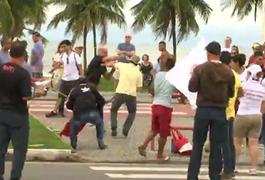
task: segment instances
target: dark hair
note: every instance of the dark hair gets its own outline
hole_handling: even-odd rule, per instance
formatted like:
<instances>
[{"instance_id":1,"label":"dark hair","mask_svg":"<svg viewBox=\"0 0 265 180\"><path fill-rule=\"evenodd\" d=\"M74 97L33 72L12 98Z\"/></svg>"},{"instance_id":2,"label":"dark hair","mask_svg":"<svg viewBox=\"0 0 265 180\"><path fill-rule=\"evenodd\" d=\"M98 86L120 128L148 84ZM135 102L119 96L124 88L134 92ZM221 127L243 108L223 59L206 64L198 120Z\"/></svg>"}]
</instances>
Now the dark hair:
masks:
<instances>
[{"instance_id":1,"label":"dark hair","mask_svg":"<svg viewBox=\"0 0 265 180\"><path fill-rule=\"evenodd\" d=\"M26 50L24 44L20 41L16 41L11 44L10 52L10 56L13 58L20 58L25 56L25 52Z\"/></svg>"},{"instance_id":2,"label":"dark hair","mask_svg":"<svg viewBox=\"0 0 265 180\"><path fill-rule=\"evenodd\" d=\"M66 40L62 41L58 44L57 50L57 53L59 53L59 50L62 45L66 45L67 44L63 42L66 41Z\"/></svg>"},{"instance_id":3,"label":"dark hair","mask_svg":"<svg viewBox=\"0 0 265 180\"><path fill-rule=\"evenodd\" d=\"M170 57L166 60L165 67L169 70L171 70L175 65L175 61L173 57L172 56Z\"/></svg>"},{"instance_id":4,"label":"dark hair","mask_svg":"<svg viewBox=\"0 0 265 180\"><path fill-rule=\"evenodd\" d=\"M231 62L231 54L227 51L222 51L220 57L220 61L224 64L229 65Z\"/></svg>"},{"instance_id":5,"label":"dark hair","mask_svg":"<svg viewBox=\"0 0 265 180\"><path fill-rule=\"evenodd\" d=\"M234 48L236 50L237 54L239 54L239 50L238 46L234 45L233 44L232 49Z\"/></svg>"},{"instance_id":6,"label":"dark hair","mask_svg":"<svg viewBox=\"0 0 265 180\"><path fill-rule=\"evenodd\" d=\"M157 62L158 64L159 62L161 58L162 57L158 57Z\"/></svg>"},{"instance_id":7,"label":"dark hair","mask_svg":"<svg viewBox=\"0 0 265 180\"><path fill-rule=\"evenodd\" d=\"M165 41L160 41L159 44L162 44L166 46L166 45Z\"/></svg>"},{"instance_id":8,"label":"dark hair","mask_svg":"<svg viewBox=\"0 0 265 180\"><path fill-rule=\"evenodd\" d=\"M259 56L263 56L263 53L261 51L258 51L254 52L254 58L258 57Z\"/></svg>"},{"instance_id":9,"label":"dark hair","mask_svg":"<svg viewBox=\"0 0 265 180\"><path fill-rule=\"evenodd\" d=\"M39 36L40 36L42 35L38 32L33 32L32 35Z\"/></svg>"},{"instance_id":10,"label":"dark hair","mask_svg":"<svg viewBox=\"0 0 265 180\"><path fill-rule=\"evenodd\" d=\"M61 41L60 45L64 45L69 46L71 45L71 42L68 40L65 40Z\"/></svg>"},{"instance_id":11,"label":"dark hair","mask_svg":"<svg viewBox=\"0 0 265 180\"><path fill-rule=\"evenodd\" d=\"M143 59L145 55L147 58L148 61L149 59L149 55L145 54L142 56L142 60L145 60Z\"/></svg>"},{"instance_id":12,"label":"dark hair","mask_svg":"<svg viewBox=\"0 0 265 180\"><path fill-rule=\"evenodd\" d=\"M239 55L232 56L231 59L233 62L238 63L239 68L240 67L243 67L244 66L246 61L246 57L245 54L237 54Z\"/></svg>"}]
</instances>

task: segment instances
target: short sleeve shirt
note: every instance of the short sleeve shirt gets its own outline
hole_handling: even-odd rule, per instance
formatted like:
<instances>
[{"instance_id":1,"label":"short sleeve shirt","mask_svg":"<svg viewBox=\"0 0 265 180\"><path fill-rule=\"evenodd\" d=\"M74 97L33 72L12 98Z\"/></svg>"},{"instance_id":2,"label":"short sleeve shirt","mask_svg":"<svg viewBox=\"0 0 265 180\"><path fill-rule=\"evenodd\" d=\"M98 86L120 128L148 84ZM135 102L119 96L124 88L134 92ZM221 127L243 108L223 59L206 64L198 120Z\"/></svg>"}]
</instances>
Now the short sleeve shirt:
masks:
<instances>
[{"instance_id":1,"label":"short sleeve shirt","mask_svg":"<svg viewBox=\"0 0 265 180\"><path fill-rule=\"evenodd\" d=\"M35 43L32 49L31 54L31 62L32 62L36 59L34 59L35 57L35 55L38 51L40 54L39 59L32 64L34 66L43 67L43 63L44 51L44 47L42 41L39 41Z\"/></svg>"},{"instance_id":2,"label":"short sleeve shirt","mask_svg":"<svg viewBox=\"0 0 265 180\"><path fill-rule=\"evenodd\" d=\"M131 51L135 51L135 46L133 44L129 43L130 44L126 43L120 43L117 48L117 49L121 51L125 51L130 52ZM128 57L124 57L126 58L118 61L119 62L121 62L128 63L129 61L130 56L126 56Z\"/></svg>"},{"instance_id":3,"label":"short sleeve shirt","mask_svg":"<svg viewBox=\"0 0 265 180\"><path fill-rule=\"evenodd\" d=\"M9 52L3 52L1 49L0 52L0 64L4 64L8 62L9 62L10 56Z\"/></svg>"},{"instance_id":4,"label":"short sleeve shirt","mask_svg":"<svg viewBox=\"0 0 265 180\"><path fill-rule=\"evenodd\" d=\"M0 66L0 85L1 83L0 90L0 109L5 109L13 111L20 113L27 113L28 111L27 105L27 101L23 100L23 97L30 97L31 95L31 79L29 74L24 68L19 65L12 63L9 62L5 64Z\"/></svg>"},{"instance_id":5,"label":"short sleeve shirt","mask_svg":"<svg viewBox=\"0 0 265 180\"><path fill-rule=\"evenodd\" d=\"M69 56L65 53L63 54L61 58L61 62L63 63L64 71L62 78L62 80L67 81L71 81L78 80L79 78L79 71L77 66L80 64L81 64L80 56L74 52L72 52Z\"/></svg>"},{"instance_id":6,"label":"short sleeve shirt","mask_svg":"<svg viewBox=\"0 0 265 180\"><path fill-rule=\"evenodd\" d=\"M106 66L101 66L103 57L99 56L95 56L91 61L89 65L88 66L87 70L85 74L87 77L88 81L96 85L98 85L100 81L101 75L103 75L106 71L107 73L107 69Z\"/></svg>"}]
</instances>

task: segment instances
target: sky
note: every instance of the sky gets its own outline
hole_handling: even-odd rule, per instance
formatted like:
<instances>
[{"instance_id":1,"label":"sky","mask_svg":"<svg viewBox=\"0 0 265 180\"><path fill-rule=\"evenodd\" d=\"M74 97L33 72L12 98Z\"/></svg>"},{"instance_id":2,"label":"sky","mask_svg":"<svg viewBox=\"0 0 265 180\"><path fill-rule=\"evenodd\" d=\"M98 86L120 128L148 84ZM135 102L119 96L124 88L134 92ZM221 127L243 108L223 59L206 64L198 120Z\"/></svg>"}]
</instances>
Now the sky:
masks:
<instances>
[{"instance_id":1,"label":"sky","mask_svg":"<svg viewBox=\"0 0 265 180\"><path fill-rule=\"evenodd\" d=\"M260 27L261 23L260 12L256 24L254 21L254 17L253 13L241 21L238 21L237 17L231 17L232 9L228 9L223 12L221 10L220 3L217 3L217 0L205 0L211 7L213 11L207 25L198 17L198 23L200 27L200 32L196 38L191 34L188 39L179 45L188 46L196 44L203 37L209 40L214 40L221 41L227 36L231 36L234 44L240 44L241 46L245 46L245 44L251 44L254 42L260 42ZM134 5L138 3L141 0L130 0L126 5L124 12L126 19L128 25L126 29L120 29L114 25L109 25L108 32L108 43L117 43L122 42L124 38L122 34L129 33L133 35L133 43L138 44L153 44L163 39L159 38L155 42L155 37L152 33L151 29L147 26L144 31L135 34L130 30L130 26L134 20L129 9ZM58 41L67 38L71 39L71 35L64 36L64 31L67 23L60 23L57 29L47 31L47 25L54 15L60 11L63 7L50 6L47 12L47 23L43 27L41 31L42 35L49 39L49 41L55 40ZM92 41L92 33L88 33L88 41Z\"/></svg>"}]
</instances>

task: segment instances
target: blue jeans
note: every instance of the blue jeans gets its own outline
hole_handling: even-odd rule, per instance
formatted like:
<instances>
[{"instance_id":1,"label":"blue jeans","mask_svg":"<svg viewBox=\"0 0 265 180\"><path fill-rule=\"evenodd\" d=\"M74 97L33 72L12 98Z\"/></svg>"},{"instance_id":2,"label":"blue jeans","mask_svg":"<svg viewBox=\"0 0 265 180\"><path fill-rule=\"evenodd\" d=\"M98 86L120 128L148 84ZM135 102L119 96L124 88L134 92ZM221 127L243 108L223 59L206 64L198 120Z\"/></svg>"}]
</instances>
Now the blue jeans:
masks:
<instances>
[{"instance_id":1,"label":"blue jeans","mask_svg":"<svg viewBox=\"0 0 265 180\"><path fill-rule=\"evenodd\" d=\"M209 176L211 180L220 180L221 176L220 174L222 170L223 163L222 162L222 147L224 147L225 142L227 139L227 124L225 108L211 107L198 107L194 119L193 143L193 151L190 160L188 170L188 180L198 180L198 176L200 171L202 154L203 149L207 136L208 128L210 131L210 148L209 169Z\"/></svg>"},{"instance_id":2,"label":"blue jeans","mask_svg":"<svg viewBox=\"0 0 265 180\"><path fill-rule=\"evenodd\" d=\"M235 149L233 137L233 128L234 118L229 118L227 122L227 140L223 149L224 168L224 172L227 173L233 173L235 168Z\"/></svg>"},{"instance_id":3,"label":"blue jeans","mask_svg":"<svg viewBox=\"0 0 265 180\"><path fill-rule=\"evenodd\" d=\"M27 151L28 147L29 131L29 114L27 113L18 113L13 111L0 109L0 180L3 180L3 177L5 169L5 157L10 140L11 140L13 147L14 151L12 164L11 175L10 179L13 180L17 180L21 179L22 173L22 172L26 158Z\"/></svg>"},{"instance_id":4,"label":"blue jeans","mask_svg":"<svg viewBox=\"0 0 265 180\"><path fill-rule=\"evenodd\" d=\"M101 117L99 112L95 110L96 111L91 111L83 113L76 117L72 119L71 126L71 146L75 149L77 146L77 141L78 127L85 124L90 123L96 126L96 131L98 143L103 143L104 130L103 121Z\"/></svg>"}]
</instances>

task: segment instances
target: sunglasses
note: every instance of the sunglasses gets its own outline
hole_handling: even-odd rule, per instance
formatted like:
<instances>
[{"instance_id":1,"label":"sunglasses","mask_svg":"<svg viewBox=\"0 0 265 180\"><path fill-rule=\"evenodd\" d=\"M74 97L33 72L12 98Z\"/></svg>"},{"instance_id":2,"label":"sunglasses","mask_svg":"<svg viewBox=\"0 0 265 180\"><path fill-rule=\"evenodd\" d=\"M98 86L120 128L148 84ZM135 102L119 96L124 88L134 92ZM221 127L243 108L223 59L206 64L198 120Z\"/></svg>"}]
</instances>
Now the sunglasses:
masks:
<instances>
[{"instance_id":1,"label":"sunglasses","mask_svg":"<svg viewBox=\"0 0 265 180\"><path fill-rule=\"evenodd\" d=\"M129 36L125 36L125 38L132 38Z\"/></svg>"},{"instance_id":2,"label":"sunglasses","mask_svg":"<svg viewBox=\"0 0 265 180\"><path fill-rule=\"evenodd\" d=\"M236 55L238 53L234 52L231 52L232 55Z\"/></svg>"}]
</instances>

